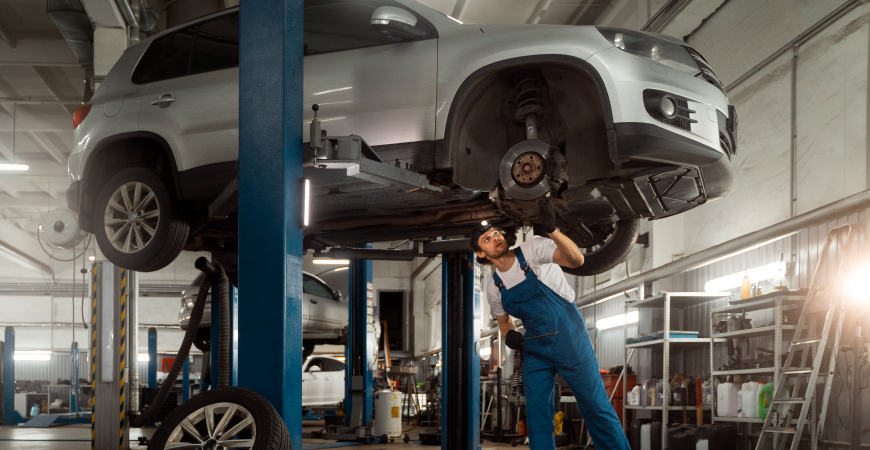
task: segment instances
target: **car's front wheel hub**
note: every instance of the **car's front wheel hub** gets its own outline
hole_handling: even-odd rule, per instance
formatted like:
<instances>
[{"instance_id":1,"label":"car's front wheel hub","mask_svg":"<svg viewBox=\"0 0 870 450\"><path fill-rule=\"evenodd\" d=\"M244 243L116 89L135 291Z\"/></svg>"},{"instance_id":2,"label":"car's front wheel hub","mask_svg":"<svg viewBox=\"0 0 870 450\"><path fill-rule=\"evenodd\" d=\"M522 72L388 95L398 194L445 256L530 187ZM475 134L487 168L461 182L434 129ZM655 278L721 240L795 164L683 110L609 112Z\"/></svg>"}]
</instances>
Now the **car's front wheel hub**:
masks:
<instances>
[{"instance_id":1,"label":"car's front wheel hub","mask_svg":"<svg viewBox=\"0 0 870 450\"><path fill-rule=\"evenodd\" d=\"M512 197L519 200L534 200L543 196L550 190L550 184L547 178L547 156L550 150L549 144L538 139L528 139L518 143L511 148L502 159L500 167L500 180L506 192Z\"/></svg>"}]
</instances>

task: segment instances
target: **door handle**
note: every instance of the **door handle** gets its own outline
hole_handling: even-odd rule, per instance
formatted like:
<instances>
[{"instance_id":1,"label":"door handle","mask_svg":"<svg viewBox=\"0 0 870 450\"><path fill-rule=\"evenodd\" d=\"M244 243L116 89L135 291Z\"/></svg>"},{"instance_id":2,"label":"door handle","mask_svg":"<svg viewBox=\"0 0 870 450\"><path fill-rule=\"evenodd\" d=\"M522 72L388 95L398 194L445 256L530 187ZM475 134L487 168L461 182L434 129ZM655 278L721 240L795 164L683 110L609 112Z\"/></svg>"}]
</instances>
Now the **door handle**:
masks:
<instances>
[{"instance_id":1,"label":"door handle","mask_svg":"<svg viewBox=\"0 0 870 450\"><path fill-rule=\"evenodd\" d=\"M171 103L176 101L176 98L170 94L164 94L158 98L151 101L151 105L158 106L162 108L170 106Z\"/></svg>"},{"instance_id":2,"label":"door handle","mask_svg":"<svg viewBox=\"0 0 870 450\"><path fill-rule=\"evenodd\" d=\"M311 299L310 298L310 302L316 304L318 303L317 300Z\"/></svg>"}]
</instances>

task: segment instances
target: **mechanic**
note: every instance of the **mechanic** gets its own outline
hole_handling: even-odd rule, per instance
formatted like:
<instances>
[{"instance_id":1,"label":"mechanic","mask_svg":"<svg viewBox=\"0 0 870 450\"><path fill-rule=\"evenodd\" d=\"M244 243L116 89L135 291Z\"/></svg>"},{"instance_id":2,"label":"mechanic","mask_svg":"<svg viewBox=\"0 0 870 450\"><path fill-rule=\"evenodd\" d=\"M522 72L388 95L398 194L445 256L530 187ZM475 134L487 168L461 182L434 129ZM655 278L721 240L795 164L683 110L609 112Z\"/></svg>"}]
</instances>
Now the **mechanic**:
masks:
<instances>
[{"instance_id":1,"label":"mechanic","mask_svg":"<svg viewBox=\"0 0 870 450\"><path fill-rule=\"evenodd\" d=\"M607 397L584 319L573 302L575 294L559 266L578 267L583 263L584 257L577 245L555 227L555 217L548 200L540 204L539 225L551 238L536 236L511 251L501 231L488 224L483 224L473 230L470 243L480 263L494 265L493 277L487 288L487 298L507 346L515 350L522 349L524 358L522 373L527 412L529 442L532 450L555 449L554 428L554 389L556 372L560 373L569 384L577 399L577 404L597 449L629 450L629 445L617 416ZM528 339L516 330L511 315L522 320Z\"/></svg>"}]
</instances>

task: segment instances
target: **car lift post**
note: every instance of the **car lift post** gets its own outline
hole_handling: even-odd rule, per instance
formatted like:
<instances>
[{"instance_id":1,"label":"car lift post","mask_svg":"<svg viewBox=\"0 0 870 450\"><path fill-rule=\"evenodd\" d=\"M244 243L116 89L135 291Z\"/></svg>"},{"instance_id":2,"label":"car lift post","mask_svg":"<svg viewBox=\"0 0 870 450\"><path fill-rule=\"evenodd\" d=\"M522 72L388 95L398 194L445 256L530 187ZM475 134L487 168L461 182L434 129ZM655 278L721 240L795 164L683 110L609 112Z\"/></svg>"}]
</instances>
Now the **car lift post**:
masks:
<instances>
[{"instance_id":1,"label":"car lift post","mask_svg":"<svg viewBox=\"0 0 870 450\"><path fill-rule=\"evenodd\" d=\"M128 383L131 370L137 369L138 351L130 344L137 341L130 337L136 333L130 326L128 306L135 310L136 273L119 268L106 261L96 261L91 268L91 313L92 320L90 342L91 360L90 375L93 390L92 429L92 448L117 448L121 450L129 449L129 427L128 412L132 405L131 390L139 388ZM151 361L157 360L154 354ZM132 298L132 303L127 302Z\"/></svg>"},{"instance_id":2,"label":"car lift post","mask_svg":"<svg viewBox=\"0 0 870 450\"><path fill-rule=\"evenodd\" d=\"M157 332L156 328L148 328L148 356L149 354L147 377L148 375L147 386L150 388L157 388L157 382L158 360L157 353Z\"/></svg>"},{"instance_id":3,"label":"car lift post","mask_svg":"<svg viewBox=\"0 0 870 450\"><path fill-rule=\"evenodd\" d=\"M481 322L480 269L472 253L442 254L442 406L441 443L442 449L459 450L480 450L480 392L479 388L480 368L479 343Z\"/></svg>"},{"instance_id":4,"label":"car lift post","mask_svg":"<svg viewBox=\"0 0 870 450\"><path fill-rule=\"evenodd\" d=\"M239 345L239 386L252 389L267 398L282 417L289 431L293 448L301 448L302 280L303 158L301 129L303 106L303 0L263 0L241 4L239 88L239 240L238 245L239 285L244 286L250 301L239 304L238 317Z\"/></svg>"},{"instance_id":5,"label":"car lift post","mask_svg":"<svg viewBox=\"0 0 870 450\"><path fill-rule=\"evenodd\" d=\"M348 338L345 355L346 373L351 375L345 377L346 393L344 405L347 428L341 428L327 435L328 439L350 440L363 439L370 443L373 436L371 425L373 418L373 385L372 372L374 361L374 349L377 345L373 309L372 260L351 260L349 274L349 292L348 303L349 307ZM371 249L371 243L361 247Z\"/></svg>"},{"instance_id":6,"label":"car lift post","mask_svg":"<svg viewBox=\"0 0 870 450\"><path fill-rule=\"evenodd\" d=\"M70 350L70 387L69 410L70 413L77 413L79 410L78 404L79 384L79 366L80 362L79 347L77 342L72 342Z\"/></svg>"},{"instance_id":7,"label":"car lift post","mask_svg":"<svg viewBox=\"0 0 870 450\"><path fill-rule=\"evenodd\" d=\"M8 426L12 426L16 424L13 416L14 412L14 392L15 394L14 368L15 332L13 327L7 326L5 329L5 335L3 360L3 425Z\"/></svg>"}]
</instances>

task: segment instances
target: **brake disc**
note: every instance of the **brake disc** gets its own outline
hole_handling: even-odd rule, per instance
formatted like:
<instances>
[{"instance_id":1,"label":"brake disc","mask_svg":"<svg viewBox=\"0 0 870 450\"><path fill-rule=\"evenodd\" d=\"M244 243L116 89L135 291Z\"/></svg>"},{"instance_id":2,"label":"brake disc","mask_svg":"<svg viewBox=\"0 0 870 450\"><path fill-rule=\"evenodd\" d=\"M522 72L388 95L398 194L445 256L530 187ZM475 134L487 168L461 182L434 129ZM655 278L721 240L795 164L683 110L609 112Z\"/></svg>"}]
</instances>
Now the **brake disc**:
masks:
<instances>
[{"instance_id":1,"label":"brake disc","mask_svg":"<svg viewBox=\"0 0 870 450\"><path fill-rule=\"evenodd\" d=\"M547 157L550 147L546 142L534 139L527 139L518 143L508 150L500 164L500 181L506 192L512 197L519 200L534 200L543 196L550 190L550 185L546 175L547 171Z\"/></svg>"}]
</instances>

